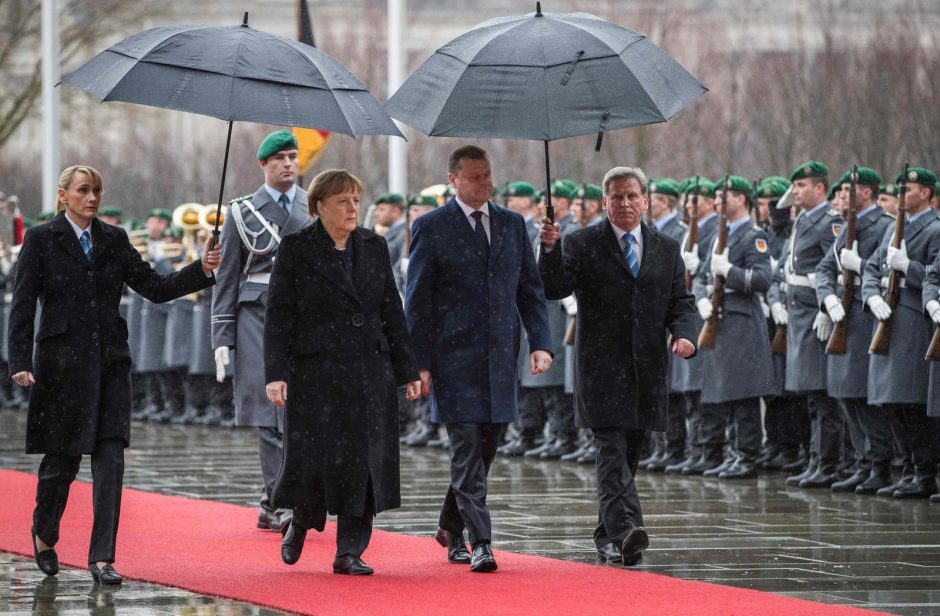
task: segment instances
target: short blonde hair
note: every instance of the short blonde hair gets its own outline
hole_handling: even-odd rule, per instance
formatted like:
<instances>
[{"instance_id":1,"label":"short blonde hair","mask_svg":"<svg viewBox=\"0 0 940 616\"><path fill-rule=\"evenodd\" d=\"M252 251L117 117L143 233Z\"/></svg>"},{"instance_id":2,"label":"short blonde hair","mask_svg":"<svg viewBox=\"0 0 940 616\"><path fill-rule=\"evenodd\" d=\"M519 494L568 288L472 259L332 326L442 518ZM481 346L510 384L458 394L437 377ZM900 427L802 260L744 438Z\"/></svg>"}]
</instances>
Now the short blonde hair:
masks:
<instances>
[{"instance_id":1,"label":"short blonde hair","mask_svg":"<svg viewBox=\"0 0 940 616\"><path fill-rule=\"evenodd\" d=\"M99 190L103 190L103 180L101 175L97 170L90 166L84 165L72 165L63 170L58 181L58 188L65 190L68 189L76 173L83 173L89 177L94 187ZM56 207L56 214L62 211L66 208L63 202L57 200Z\"/></svg>"},{"instance_id":2,"label":"short blonde hair","mask_svg":"<svg viewBox=\"0 0 940 616\"><path fill-rule=\"evenodd\" d=\"M308 212L311 216L318 215L317 203L334 195L345 192L354 191L361 194L364 188L363 182L357 177L349 173L344 169L332 169L323 171L313 178L307 190Z\"/></svg>"},{"instance_id":3,"label":"short blonde hair","mask_svg":"<svg viewBox=\"0 0 940 616\"><path fill-rule=\"evenodd\" d=\"M603 194L606 196L609 190L610 184L616 181L634 179L640 184L641 194L647 194L647 189L648 181L646 176L640 168L634 168L623 166L619 166L611 169L605 174L603 181Z\"/></svg>"}]
</instances>

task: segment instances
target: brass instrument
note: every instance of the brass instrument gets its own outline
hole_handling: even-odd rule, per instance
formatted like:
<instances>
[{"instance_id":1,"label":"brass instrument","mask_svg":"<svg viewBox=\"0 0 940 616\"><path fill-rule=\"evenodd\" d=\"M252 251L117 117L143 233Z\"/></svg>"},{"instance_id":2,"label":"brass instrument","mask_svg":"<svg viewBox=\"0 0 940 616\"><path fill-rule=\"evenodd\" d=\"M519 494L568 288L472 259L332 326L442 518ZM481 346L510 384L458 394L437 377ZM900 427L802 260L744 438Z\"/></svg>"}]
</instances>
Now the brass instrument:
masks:
<instances>
[{"instance_id":1,"label":"brass instrument","mask_svg":"<svg viewBox=\"0 0 940 616\"><path fill-rule=\"evenodd\" d=\"M201 204L190 202L179 205L173 210L172 224L183 231L183 237L180 244L163 242L163 256L172 259L177 258L185 254L187 264L200 258L195 239L196 234L202 227L200 218L206 207Z\"/></svg>"},{"instance_id":2,"label":"brass instrument","mask_svg":"<svg viewBox=\"0 0 940 616\"><path fill-rule=\"evenodd\" d=\"M215 227L216 223L217 204L205 204L199 212L198 217L198 222L201 227L211 233ZM223 205L221 219L217 222L221 226L224 222L227 212L227 205Z\"/></svg>"},{"instance_id":3,"label":"brass instrument","mask_svg":"<svg viewBox=\"0 0 940 616\"><path fill-rule=\"evenodd\" d=\"M129 239L132 245L138 252L145 261L150 261L148 237L147 231L145 229L129 230L128 233Z\"/></svg>"}]
</instances>

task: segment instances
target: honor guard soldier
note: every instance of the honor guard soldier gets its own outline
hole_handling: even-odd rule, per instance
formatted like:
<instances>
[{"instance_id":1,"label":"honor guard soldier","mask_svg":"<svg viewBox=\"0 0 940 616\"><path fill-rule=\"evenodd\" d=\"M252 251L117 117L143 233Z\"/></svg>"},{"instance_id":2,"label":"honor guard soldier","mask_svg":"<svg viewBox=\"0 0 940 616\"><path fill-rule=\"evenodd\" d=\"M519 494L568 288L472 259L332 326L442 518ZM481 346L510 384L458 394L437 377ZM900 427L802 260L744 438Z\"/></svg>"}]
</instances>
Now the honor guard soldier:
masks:
<instances>
[{"instance_id":1,"label":"honor guard soldier","mask_svg":"<svg viewBox=\"0 0 940 616\"><path fill-rule=\"evenodd\" d=\"M880 208L892 217L896 218L898 207L898 188L896 184L889 183L880 185L877 203Z\"/></svg>"},{"instance_id":2,"label":"honor guard soldier","mask_svg":"<svg viewBox=\"0 0 940 616\"><path fill-rule=\"evenodd\" d=\"M855 241L852 246L847 246L848 223L843 227L833 245L816 268L816 296L821 308L825 309L836 326L845 320L845 333L836 337L844 340L844 347L833 350L831 341L827 362L827 392L838 401L856 457L856 467L853 475L832 485L832 491L854 491L860 494L873 494L891 483L890 461L893 456L893 443L887 417L881 408L867 404L868 386L869 346L874 319L862 304L861 275L869 258L876 250L887 228L893 225L893 219L881 210L875 203L881 178L874 170L866 167L857 167L854 197L849 194L852 181L851 170L846 173L837 185L842 192L847 208L855 208ZM853 289L851 305L846 309L843 303L844 284L843 271L851 272Z\"/></svg>"},{"instance_id":3,"label":"honor guard soldier","mask_svg":"<svg viewBox=\"0 0 940 616\"><path fill-rule=\"evenodd\" d=\"M270 134L261 142L256 156L264 176L264 184L252 195L232 201L224 220L221 241L225 264L217 271L212 303L212 345L214 349L218 382L224 380L226 367L234 360L234 395L237 425L257 427L263 482L258 527L278 531L290 516L289 512L277 512L270 504L270 495L283 458L283 416L267 398L263 371L259 368L263 354L263 329L268 285L277 249L283 236L301 229L310 224L305 192L296 186L298 153L296 140L291 132L280 130Z\"/></svg>"},{"instance_id":4,"label":"honor guard soldier","mask_svg":"<svg viewBox=\"0 0 940 616\"><path fill-rule=\"evenodd\" d=\"M895 227L902 222L900 218L886 230L877 250L868 260L864 269L862 295L867 308L877 320L890 324L890 338L886 354L873 353L869 360L868 403L882 406L888 416L895 439L905 458L905 467L900 481L879 490L876 494L901 498L927 498L937 492L936 473L937 459L935 426L927 416L929 365L924 359L935 328L932 321L925 316L923 292L927 267L935 260L940 249L940 216L928 206L937 178L932 172L922 167L911 167L896 180L904 189L905 209L897 215L903 216L903 240L899 248L892 245ZM901 276L899 298L893 309L885 298L892 270Z\"/></svg>"},{"instance_id":5,"label":"honor guard soldier","mask_svg":"<svg viewBox=\"0 0 940 616\"><path fill-rule=\"evenodd\" d=\"M787 484L808 488L830 488L838 479L838 465L842 448L842 416L834 400L827 396L827 373L825 349L832 330L832 322L827 313L820 310L815 291L816 267L832 246L844 223L842 216L832 208L826 198L829 186L828 167L819 161L808 161L795 168L790 177L795 205L801 210L795 222L785 261L779 265L786 283L787 318L787 345L786 390L806 395L810 424L809 463L803 472L787 478Z\"/></svg>"},{"instance_id":6,"label":"honor guard soldier","mask_svg":"<svg viewBox=\"0 0 940 616\"><path fill-rule=\"evenodd\" d=\"M404 196L398 193L388 192L380 195L376 198L373 218L377 224L383 226L386 230L383 236L386 241L392 264L397 264L401 257L405 239L406 221L407 217L405 211L406 206ZM393 268L396 284L400 294L404 292L403 279L399 268Z\"/></svg>"},{"instance_id":7,"label":"honor guard soldier","mask_svg":"<svg viewBox=\"0 0 940 616\"><path fill-rule=\"evenodd\" d=\"M99 211L98 218L103 222L116 226L122 226L122 221L123 213L121 207L114 205L108 205L102 207Z\"/></svg>"}]
</instances>

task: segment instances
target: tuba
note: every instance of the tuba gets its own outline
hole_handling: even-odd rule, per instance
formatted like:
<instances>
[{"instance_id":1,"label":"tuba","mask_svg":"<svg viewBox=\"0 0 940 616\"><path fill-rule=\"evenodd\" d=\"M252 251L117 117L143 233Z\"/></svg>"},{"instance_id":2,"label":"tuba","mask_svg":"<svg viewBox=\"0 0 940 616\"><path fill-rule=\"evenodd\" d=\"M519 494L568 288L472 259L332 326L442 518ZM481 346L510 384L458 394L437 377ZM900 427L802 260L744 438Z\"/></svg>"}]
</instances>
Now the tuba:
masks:
<instances>
[{"instance_id":1,"label":"tuba","mask_svg":"<svg viewBox=\"0 0 940 616\"><path fill-rule=\"evenodd\" d=\"M172 219L172 224L183 231L183 238L180 247L180 256L185 252L186 262L198 260L200 256L196 247L196 233L201 229L201 215L205 207L199 203L189 202L180 205L174 209Z\"/></svg>"}]
</instances>

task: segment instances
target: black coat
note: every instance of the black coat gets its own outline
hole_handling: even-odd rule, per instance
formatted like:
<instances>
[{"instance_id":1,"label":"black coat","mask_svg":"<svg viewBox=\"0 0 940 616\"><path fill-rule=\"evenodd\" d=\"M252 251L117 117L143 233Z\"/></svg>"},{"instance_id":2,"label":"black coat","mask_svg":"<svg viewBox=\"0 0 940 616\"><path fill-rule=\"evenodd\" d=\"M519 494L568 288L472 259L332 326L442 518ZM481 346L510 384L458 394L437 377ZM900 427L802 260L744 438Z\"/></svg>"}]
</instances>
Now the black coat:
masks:
<instances>
[{"instance_id":1,"label":"black coat","mask_svg":"<svg viewBox=\"0 0 940 616\"><path fill-rule=\"evenodd\" d=\"M664 431L667 410L667 334L695 342L698 335L693 297L685 288L685 270L678 242L642 224L643 251L639 276L634 281L610 222L606 219L600 223L572 233L564 238L561 247L541 254L539 264L547 298L556 299L575 293L578 304L578 326L576 332L575 396L577 426L585 428L620 427Z\"/></svg>"},{"instance_id":2,"label":"black coat","mask_svg":"<svg viewBox=\"0 0 940 616\"><path fill-rule=\"evenodd\" d=\"M265 320L264 351L266 382L287 381L284 439L284 460L271 500L277 507L301 507L347 515L360 515L364 512L370 475L373 488L375 513L400 506L398 405L396 387L418 379L418 370L384 239L365 229L354 230L348 242L354 261L350 279L323 225L318 221L305 229L283 238L271 277Z\"/></svg>"},{"instance_id":3,"label":"black coat","mask_svg":"<svg viewBox=\"0 0 940 616\"><path fill-rule=\"evenodd\" d=\"M93 452L98 439L119 438L129 445L131 404L130 373L131 362L126 321L120 316L119 309L124 283L152 302L164 302L212 286L215 277L207 277L198 261L173 274L162 276L153 271L130 242L124 230L94 219L91 226L92 259L89 263L69 222L61 212L49 223L28 230L18 260L9 327L10 375L31 370L37 382L30 389L26 452L74 455ZM34 359L34 319L38 299L42 306Z\"/></svg>"}]
</instances>

